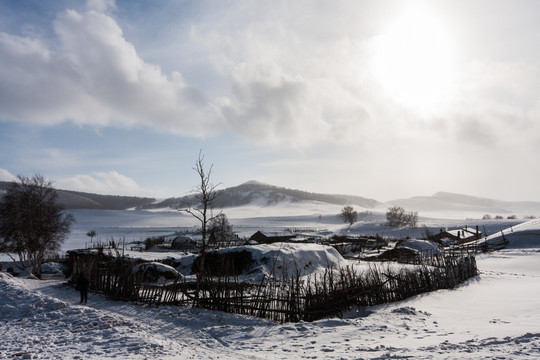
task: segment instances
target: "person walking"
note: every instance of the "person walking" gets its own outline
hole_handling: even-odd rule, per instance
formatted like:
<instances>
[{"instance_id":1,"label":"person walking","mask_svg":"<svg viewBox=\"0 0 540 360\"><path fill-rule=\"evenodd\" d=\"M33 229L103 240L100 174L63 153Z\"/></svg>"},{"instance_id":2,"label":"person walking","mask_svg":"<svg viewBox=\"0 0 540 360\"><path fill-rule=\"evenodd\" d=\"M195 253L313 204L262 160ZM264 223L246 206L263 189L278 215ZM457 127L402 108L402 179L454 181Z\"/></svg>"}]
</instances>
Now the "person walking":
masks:
<instances>
[{"instance_id":1,"label":"person walking","mask_svg":"<svg viewBox=\"0 0 540 360\"><path fill-rule=\"evenodd\" d=\"M77 281L76 290L80 292L80 294L81 298L80 303L87 303L88 291L89 285L89 281L85 278L83 274L80 274Z\"/></svg>"}]
</instances>

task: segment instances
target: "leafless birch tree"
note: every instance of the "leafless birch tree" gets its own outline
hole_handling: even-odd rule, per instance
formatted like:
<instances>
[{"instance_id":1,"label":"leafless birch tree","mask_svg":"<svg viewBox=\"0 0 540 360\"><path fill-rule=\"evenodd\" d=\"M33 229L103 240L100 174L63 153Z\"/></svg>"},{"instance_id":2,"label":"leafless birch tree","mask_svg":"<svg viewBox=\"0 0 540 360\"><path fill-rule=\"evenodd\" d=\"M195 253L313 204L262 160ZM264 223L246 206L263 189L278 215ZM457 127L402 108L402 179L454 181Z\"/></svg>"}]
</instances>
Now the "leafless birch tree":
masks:
<instances>
[{"instance_id":1,"label":"leafless birch tree","mask_svg":"<svg viewBox=\"0 0 540 360\"><path fill-rule=\"evenodd\" d=\"M200 182L197 186L195 190L196 193L194 197L195 200L193 204L189 203L186 208L181 208L177 211L183 211L189 214L198 220L201 224L202 242L201 257L200 274L204 274L204 258L205 254L209 223L215 218L221 214L221 211L214 215L213 212L213 204L218 195L216 190L219 184L212 184L211 177L213 165L206 169L204 162L204 155L201 150L193 168L199 177Z\"/></svg>"}]
</instances>

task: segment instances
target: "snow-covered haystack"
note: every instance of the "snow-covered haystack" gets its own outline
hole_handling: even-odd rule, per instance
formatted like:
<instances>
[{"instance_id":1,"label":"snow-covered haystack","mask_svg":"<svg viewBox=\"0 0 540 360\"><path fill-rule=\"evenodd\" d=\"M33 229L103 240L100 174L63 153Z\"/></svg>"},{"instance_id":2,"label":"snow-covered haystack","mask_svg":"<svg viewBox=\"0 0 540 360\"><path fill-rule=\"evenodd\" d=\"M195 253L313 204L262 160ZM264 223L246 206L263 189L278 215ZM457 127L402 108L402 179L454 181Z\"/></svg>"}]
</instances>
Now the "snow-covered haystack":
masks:
<instances>
[{"instance_id":1,"label":"snow-covered haystack","mask_svg":"<svg viewBox=\"0 0 540 360\"><path fill-rule=\"evenodd\" d=\"M223 249L222 252L239 251L237 252L246 251L251 254L252 262L250 267L246 274L251 278L257 278L263 275L278 278L285 277L306 276L318 272L322 272L328 268L339 268L345 261L338 251L332 247L314 244L274 243L252 246L250 245L242 246L232 249Z\"/></svg>"},{"instance_id":2,"label":"snow-covered haystack","mask_svg":"<svg viewBox=\"0 0 540 360\"><path fill-rule=\"evenodd\" d=\"M435 255L440 253L438 245L432 241L415 239L411 239L400 243L395 248L407 249L412 250L418 253L421 253L427 255Z\"/></svg>"},{"instance_id":3,"label":"snow-covered haystack","mask_svg":"<svg viewBox=\"0 0 540 360\"><path fill-rule=\"evenodd\" d=\"M535 219L516 225L491 235L482 241L487 244L488 248L499 248L503 247L515 249L521 248L536 248L540 247L540 219Z\"/></svg>"},{"instance_id":4,"label":"snow-covered haystack","mask_svg":"<svg viewBox=\"0 0 540 360\"><path fill-rule=\"evenodd\" d=\"M226 276L231 275L244 277L251 281L258 281L264 276L277 278L305 276L318 272L322 272L329 268L340 268L345 261L338 251L332 247L314 244L296 243L272 243L274 244L247 245L208 252L205 258L205 271L213 276ZM200 257L193 260L192 273L197 272Z\"/></svg>"},{"instance_id":5,"label":"snow-covered haystack","mask_svg":"<svg viewBox=\"0 0 540 360\"><path fill-rule=\"evenodd\" d=\"M164 282L180 279L182 276L176 269L168 265L157 262L147 262L136 265L132 270L135 275L141 277L142 282L146 283L161 284L166 283Z\"/></svg>"},{"instance_id":6,"label":"snow-covered haystack","mask_svg":"<svg viewBox=\"0 0 540 360\"><path fill-rule=\"evenodd\" d=\"M56 276L63 276L65 271L65 269L64 265L59 263L53 262L48 262L41 265L41 271L43 275Z\"/></svg>"}]
</instances>

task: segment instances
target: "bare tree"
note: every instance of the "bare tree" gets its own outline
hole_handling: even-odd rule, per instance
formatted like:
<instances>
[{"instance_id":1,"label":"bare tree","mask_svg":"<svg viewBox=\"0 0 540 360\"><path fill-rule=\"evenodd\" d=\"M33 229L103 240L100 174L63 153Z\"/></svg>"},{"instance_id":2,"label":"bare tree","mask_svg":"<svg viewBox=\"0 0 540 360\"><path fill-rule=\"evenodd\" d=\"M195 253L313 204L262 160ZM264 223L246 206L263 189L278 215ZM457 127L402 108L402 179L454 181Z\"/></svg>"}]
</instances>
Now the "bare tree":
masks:
<instances>
[{"instance_id":1,"label":"bare tree","mask_svg":"<svg viewBox=\"0 0 540 360\"><path fill-rule=\"evenodd\" d=\"M345 206L341 211L340 215L338 216L342 218L344 222L348 222L351 225L355 222L357 221L358 215L357 211L354 210L353 207L349 206Z\"/></svg>"},{"instance_id":2,"label":"bare tree","mask_svg":"<svg viewBox=\"0 0 540 360\"><path fill-rule=\"evenodd\" d=\"M31 178L19 176L17 181L12 182L9 186L5 195L0 202L0 252L8 254L20 269L30 269L33 274L41 278L41 267L47 255L51 255L59 251L65 237L69 234L71 225L74 219L71 215L62 212L62 207L56 202L58 195L51 182L40 175L35 175ZM19 261L14 260L13 254L18 255Z\"/></svg>"},{"instance_id":3,"label":"bare tree","mask_svg":"<svg viewBox=\"0 0 540 360\"><path fill-rule=\"evenodd\" d=\"M193 168L199 177L200 182L195 189L195 204L188 203L186 208L177 209L179 211L183 211L190 214L200 222L201 226L202 239L201 262L200 272L204 273L204 260L208 230L208 225L213 219L221 214L221 210L218 214L213 215L213 203L218 195L216 189L220 184L215 185L211 183L212 164L207 170L204 165L204 156L201 150Z\"/></svg>"},{"instance_id":4,"label":"bare tree","mask_svg":"<svg viewBox=\"0 0 540 360\"><path fill-rule=\"evenodd\" d=\"M414 211L410 211L405 215L404 220L404 225L406 225L412 227L416 227L418 222L418 212Z\"/></svg>"},{"instance_id":5,"label":"bare tree","mask_svg":"<svg viewBox=\"0 0 540 360\"><path fill-rule=\"evenodd\" d=\"M92 230L88 231L86 235L91 238L91 242L93 241L93 237L96 237L97 234L95 230Z\"/></svg>"},{"instance_id":6,"label":"bare tree","mask_svg":"<svg viewBox=\"0 0 540 360\"><path fill-rule=\"evenodd\" d=\"M402 207L394 206L390 207L386 213L386 217L388 222L388 226L393 227L398 227L402 226L403 222L403 219L405 215L405 211Z\"/></svg>"},{"instance_id":7,"label":"bare tree","mask_svg":"<svg viewBox=\"0 0 540 360\"><path fill-rule=\"evenodd\" d=\"M418 220L418 212L412 211L406 213L405 209L401 207L397 206L392 206L394 207L390 207L386 213L386 217L388 222L388 226L397 228L404 226L416 227Z\"/></svg>"},{"instance_id":8,"label":"bare tree","mask_svg":"<svg viewBox=\"0 0 540 360\"><path fill-rule=\"evenodd\" d=\"M211 220L210 227L210 232L211 234L209 242L215 241L215 245L230 246L231 242L234 237L232 226L229 221L227 217L224 213L221 213L215 217Z\"/></svg>"}]
</instances>

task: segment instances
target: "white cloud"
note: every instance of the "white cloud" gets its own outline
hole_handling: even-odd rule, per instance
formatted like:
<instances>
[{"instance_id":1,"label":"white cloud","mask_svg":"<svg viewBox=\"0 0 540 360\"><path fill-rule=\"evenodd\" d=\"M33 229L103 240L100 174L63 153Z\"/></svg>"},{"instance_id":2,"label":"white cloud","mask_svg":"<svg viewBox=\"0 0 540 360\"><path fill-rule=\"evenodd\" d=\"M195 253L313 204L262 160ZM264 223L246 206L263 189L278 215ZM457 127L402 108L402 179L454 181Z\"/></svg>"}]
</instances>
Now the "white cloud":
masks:
<instances>
[{"instance_id":1,"label":"white cloud","mask_svg":"<svg viewBox=\"0 0 540 360\"><path fill-rule=\"evenodd\" d=\"M116 125L121 126L144 125L188 135L198 135L208 132L217 117L211 115L207 101L199 90L187 84L180 73L164 74L158 66L146 63L138 55L133 45L124 39L122 31L114 19L107 15L94 11L82 13L72 10L66 10L58 15L54 23L54 29L57 37L51 46L37 39L0 33L0 59L3 65L0 69L0 116L5 119L48 125L56 124L68 120L81 124L104 126Z\"/></svg>"},{"instance_id":2,"label":"white cloud","mask_svg":"<svg viewBox=\"0 0 540 360\"><path fill-rule=\"evenodd\" d=\"M233 131L258 141L306 146L322 140L342 141L360 132L371 118L369 82L366 78L364 46L359 42L351 40L349 33L336 33L334 27L342 27L336 23L322 31L317 20L325 17L314 10L312 22L302 22L286 13L276 15L273 8L265 18L259 8L255 19L239 28L234 24L242 21L233 14L227 22L223 21L217 27L195 28L195 38L213 54L212 64L219 73L230 78L232 91L221 99L222 114Z\"/></svg>"},{"instance_id":3,"label":"white cloud","mask_svg":"<svg viewBox=\"0 0 540 360\"><path fill-rule=\"evenodd\" d=\"M257 136L257 142L305 145L324 139L341 141L360 129L369 116L364 90L358 84L358 75L362 66L361 46L334 30L336 23L321 31L317 21L300 20L288 13L288 7L282 4L265 14L260 8L253 20L240 18L247 10L236 13L244 4L238 3L217 23L209 23L214 17L194 20L189 45L184 49L188 54L191 49L200 57L210 59L221 77L214 80L231 86L214 99L209 99L201 90L189 84L179 72L164 74L160 67L146 62L139 56L133 44L126 40L119 25L110 15L100 12L110 8L99 2L88 2L89 12L67 10L59 14L54 23L56 37L47 43L31 38L5 34L0 39L0 55L4 66L0 71L0 116L10 119L48 125L70 120L80 124L127 126L144 125L167 131L194 136L205 136L225 131L251 138ZM315 13L317 20L325 19L322 13ZM327 38L322 42L317 35Z\"/></svg>"},{"instance_id":4,"label":"white cloud","mask_svg":"<svg viewBox=\"0 0 540 360\"><path fill-rule=\"evenodd\" d=\"M11 174L8 170L1 168L0 169L0 181L8 181L8 182L16 180L17 178L15 175Z\"/></svg>"},{"instance_id":5,"label":"white cloud","mask_svg":"<svg viewBox=\"0 0 540 360\"><path fill-rule=\"evenodd\" d=\"M114 171L110 171L108 172L100 172L87 175L78 175L68 178L60 179L55 182L55 187L61 189L103 194L116 195L139 196L149 195L149 191L142 188L131 178Z\"/></svg>"},{"instance_id":6,"label":"white cloud","mask_svg":"<svg viewBox=\"0 0 540 360\"><path fill-rule=\"evenodd\" d=\"M240 135L257 143L296 147L307 147L324 142L348 144L360 141L376 145L386 138L402 141L429 136L456 141L477 141L491 147L509 130L516 139L527 135L526 127L536 122L532 116L539 87L537 67L525 64L469 59L461 59L460 77L455 85L459 95L450 103L435 109L430 116L422 116L404 107L384 91L370 67L375 39L383 33L388 14L399 12L400 6L368 5L357 2L340 2L336 4L276 1L271 3L236 1L225 6L203 3L188 25L166 25L158 42L171 48L163 57L196 58L200 63L194 73L185 74L182 68L166 73L158 66L142 59L133 42L128 41L119 24L110 12L117 6L113 0L88 0L85 12L67 10L59 13L54 23L55 38L45 40L0 33L0 118L16 121L48 125L67 121L98 126L146 126L169 132L201 137L222 133ZM126 26L140 26L124 18ZM156 18L144 22L156 26Z\"/></svg>"},{"instance_id":7,"label":"white cloud","mask_svg":"<svg viewBox=\"0 0 540 360\"><path fill-rule=\"evenodd\" d=\"M440 126L436 128L446 137L452 138L457 146L461 146L465 143L477 144L488 148L504 150L534 146L540 139L540 133L531 131L538 122L538 117L535 113L534 109L540 106L540 102L536 95L540 90L540 84L537 80L540 69L536 66L513 63L487 62L474 61L463 68L459 92L459 98L454 102L453 106L445 111L436 122Z\"/></svg>"}]
</instances>

